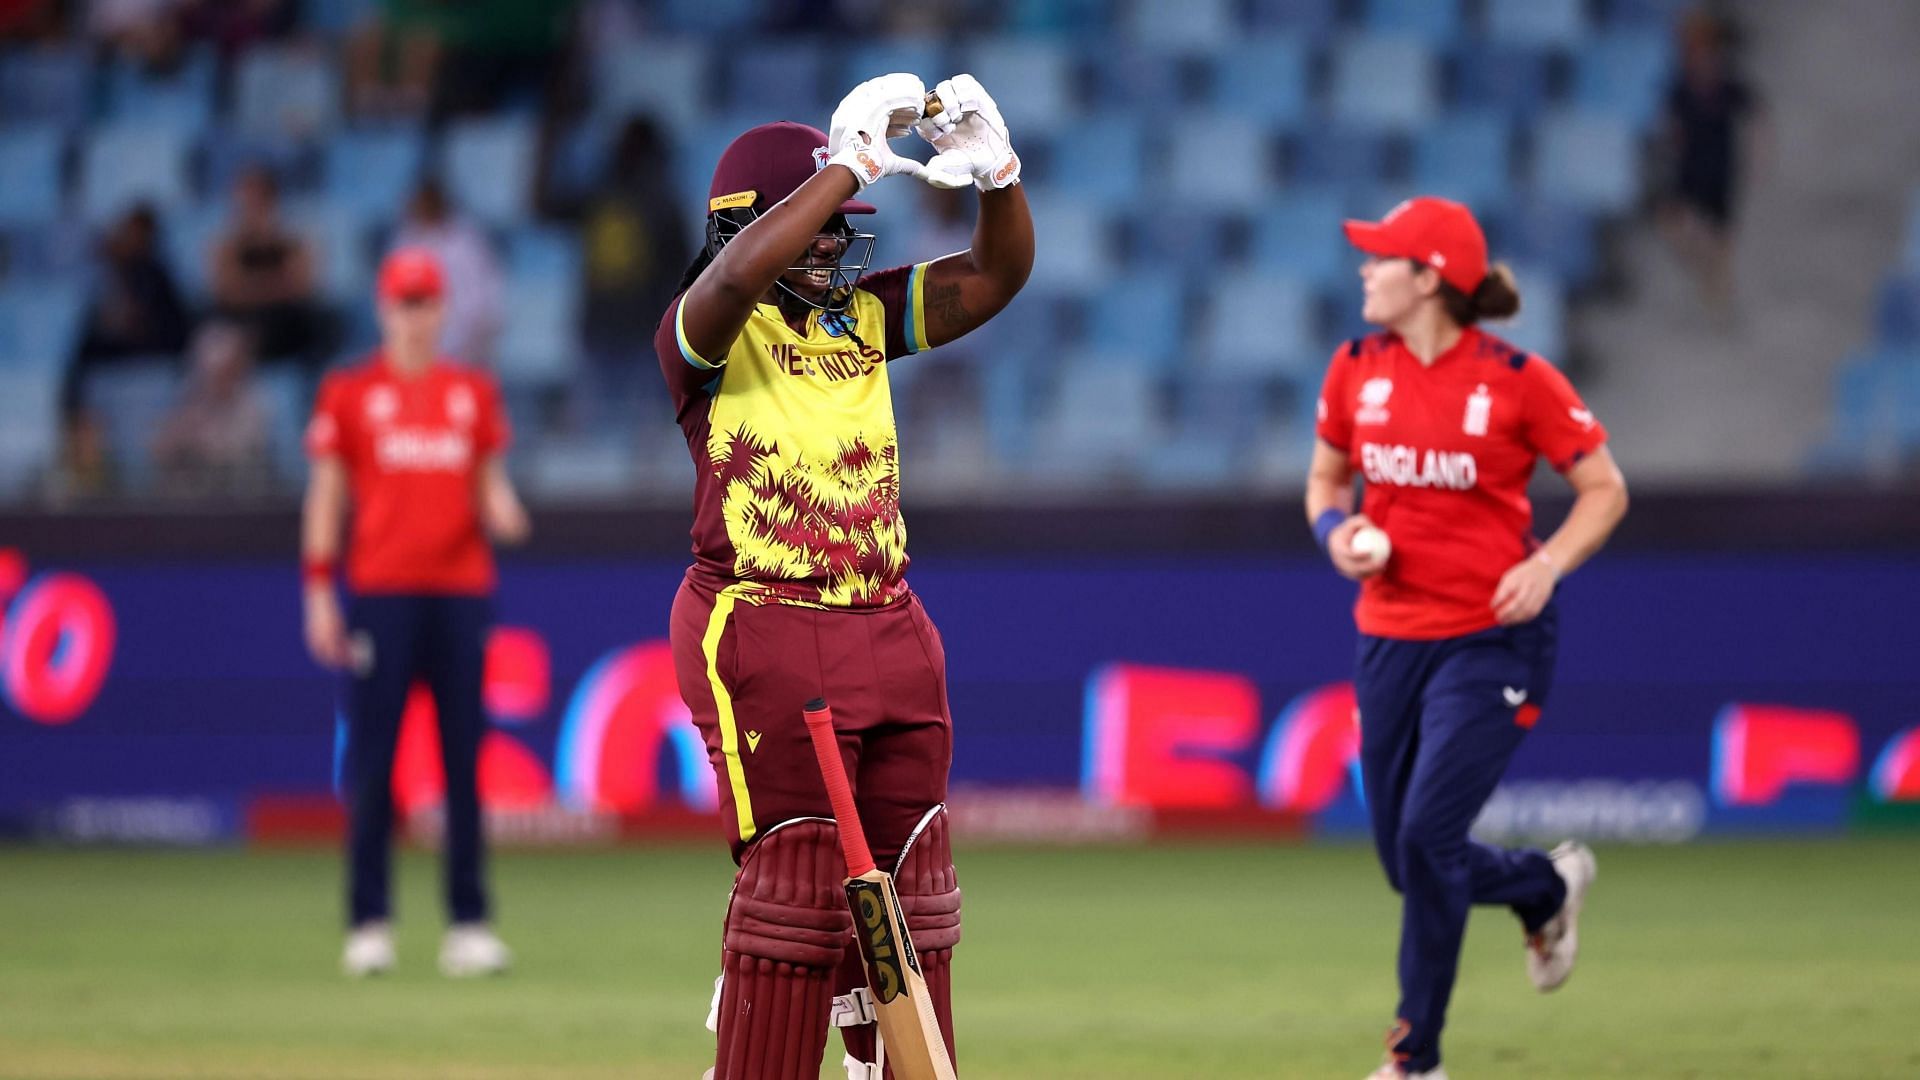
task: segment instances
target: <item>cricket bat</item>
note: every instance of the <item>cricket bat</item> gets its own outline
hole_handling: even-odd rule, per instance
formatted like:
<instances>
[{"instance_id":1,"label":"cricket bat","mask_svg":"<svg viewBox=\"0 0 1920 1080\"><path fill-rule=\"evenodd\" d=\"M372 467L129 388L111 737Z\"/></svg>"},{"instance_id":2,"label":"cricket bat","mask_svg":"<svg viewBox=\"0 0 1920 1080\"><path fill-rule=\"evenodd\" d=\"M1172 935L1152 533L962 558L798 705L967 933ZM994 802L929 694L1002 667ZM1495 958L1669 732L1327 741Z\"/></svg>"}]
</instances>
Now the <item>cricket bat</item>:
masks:
<instances>
[{"instance_id":1,"label":"cricket bat","mask_svg":"<svg viewBox=\"0 0 1920 1080\"><path fill-rule=\"evenodd\" d=\"M879 869L870 853L841 757L830 709L823 699L808 702L803 714L831 803L847 868L845 887L887 1061L896 1080L955 1080L955 1075L891 875Z\"/></svg>"}]
</instances>

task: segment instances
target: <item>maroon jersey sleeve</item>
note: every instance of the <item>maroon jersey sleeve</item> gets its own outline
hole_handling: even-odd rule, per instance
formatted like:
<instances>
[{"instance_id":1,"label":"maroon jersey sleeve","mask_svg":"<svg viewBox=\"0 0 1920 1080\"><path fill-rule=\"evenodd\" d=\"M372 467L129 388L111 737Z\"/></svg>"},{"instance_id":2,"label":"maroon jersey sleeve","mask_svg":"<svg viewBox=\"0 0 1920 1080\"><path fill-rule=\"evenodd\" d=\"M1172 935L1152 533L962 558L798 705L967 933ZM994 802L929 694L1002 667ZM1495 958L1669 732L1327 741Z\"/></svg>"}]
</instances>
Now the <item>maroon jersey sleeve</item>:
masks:
<instances>
[{"instance_id":1,"label":"maroon jersey sleeve","mask_svg":"<svg viewBox=\"0 0 1920 1080\"><path fill-rule=\"evenodd\" d=\"M690 402L704 397L708 388L719 379L726 359L725 355L711 358L700 356L687 344L681 325L681 308L685 298L684 293L675 296L665 313L654 337L654 346L658 361L674 401L676 416L683 415Z\"/></svg>"},{"instance_id":2,"label":"maroon jersey sleeve","mask_svg":"<svg viewBox=\"0 0 1920 1080\"><path fill-rule=\"evenodd\" d=\"M1319 438L1344 453L1350 453L1352 442L1352 415L1350 406L1351 398L1347 388L1348 371L1353 367L1352 346L1342 346L1334 355L1329 365L1316 406L1316 433Z\"/></svg>"},{"instance_id":3,"label":"maroon jersey sleeve","mask_svg":"<svg viewBox=\"0 0 1920 1080\"><path fill-rule=\"evenodd\" d=\"M925 337L923 289L927 262L890 268L862 276L856 284L856 288L870 293L881 301L884 312L884 354L888 361L924 350L928 347ZM855 332L864 334L865 328L855 326Z\"/></svg>"},{"instance_id":4,"label":"maroon jersey sleeve","mask_svg":"<svg viewBox=\"0 0 1920 1080\"><path fill-rule=\"evenodd\" d=\"M1529 357L1522 369L1524 392L1524 439L1558 471L1564 472L1606 443L1607 431L1587 408L1567 378L1556 368L1537 357Z\"/></svg>"},{"instance_id":5,"label":"maroon jersey sleeve","mask_svg":"<svg viewBox=\"0 0 1920 1080\"><path fill-rule=\"evenodd\" d=\"M324 378L316 398L316 402L305 433L306 454L312 459L344 456L347 443L346 425L349 421L349 410L347 404L348 388L344 379L338 372Z\"/></svg>"},{"instance_id":6,"label":"maroon jersey sleeve","mask_svg":"<svg viewBox=\"0 0 1920 1080\"><path fill-rule=\"evenodd\" d=\"M486 373L475 373L475 389L479 404L475 436L476 451L482 457L505 451L511 442L511 427L498 382Z\"/></svg>"}]
</instances>

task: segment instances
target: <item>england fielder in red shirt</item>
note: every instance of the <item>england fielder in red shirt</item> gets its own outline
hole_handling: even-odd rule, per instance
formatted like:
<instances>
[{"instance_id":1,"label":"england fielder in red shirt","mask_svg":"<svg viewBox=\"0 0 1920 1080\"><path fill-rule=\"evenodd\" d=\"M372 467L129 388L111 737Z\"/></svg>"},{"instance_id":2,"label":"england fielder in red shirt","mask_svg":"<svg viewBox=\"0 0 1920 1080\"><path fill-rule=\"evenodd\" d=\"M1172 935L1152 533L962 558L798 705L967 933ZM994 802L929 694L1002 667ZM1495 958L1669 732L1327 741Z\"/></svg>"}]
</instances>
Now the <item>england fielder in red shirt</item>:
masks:
<instances>
[{"instance_id":1,"label":"england fielder in red shirt","mask_svg":"<svg viewBox=\"0 0 1920 1080\"><path fill-rule=\"evenodd\" d=\"M1364 791L1379 857L1403 904L1398 968L1401 996L1386 1060L1371 1080L1442 1079L1440 1036L1471 904L1510 906L1526 929L1528 975L1542 992L1558 987L1570 974L1577 947L1576 921L1596 868L1592 852L1573 842L1551 852L1498 849L1470 840L1469 829L1549 695L1556 649L1555 584L1600 549L1626 510L1626 485L1607 448L1605 431L1557 369L1479 329L1479 320L1516 314L1520 300L1505 266L1489 267L1485 237L1466 206L1423 197L1400 205L1380 223L1348 222L1347 236L1368 258L1362 269L1365 319L1384 331L1344 345L1332 359L1323 388L1306 498L1307 516L1338 572L1363 584L1355 611L1360 637L1355 675ZM1577 494L1566 522L1544 544L1532 538L1528 483L1541 457L1564 476ZM1362 513L1351 513L1356 475L1366 482Z\"/></svg>"},{"instance_id":2,"label":"england fielder in red shirt","mask_svg":"<svg viewBox=\"0 0 1920 1080\"><path fill-rule=\"evenodd\" d=\"M1026 281L1034 253L1032 225L1006 129L992 98L968 75L938 84L942 112L918 125L939 152L926 166L892 153L887 128L918 119L926 93L919 77L896 73L861 84L840 103L828 134L795 122L764 125L742 134L722 153L709 190L708 241L661 321L654 345L696 468L693 561L673 606L670 631L680 689L703 736L718 781L724 830L739 868L728 909L715 1011L718 1080L811 1080L818 1075L831 1015L842 1025L850 1075L875 1078L873 1026L852 990L865 985L840 884L844 874L831 811L801 712L811 698L831 702L846 767L876 860L892 867L944 1036L951 1050L950 955L959 937L960 896L950 854L944 802L952 746L941 638L904 578L907 562L888 363L963 336L1002 309ZM969 251L864 275L873 236L854 232L848 217L875 211L855 197L868 185L900 172L946 187L977 186L980 211Z\"/></svg>"},{"instance_id":3,"label":"england fielder in red shirt","mask_svg":"<svg viewBox=\"0 0 1920 1080\"><path fill-rule=\"evenodd\" d=\"M445 777L447 929L439 964L452 977L504 970L509 952L490 928L476 773L478 748L487 727L482 702L483 655L496 574L487 537L516 544L529 534L528 520L504 469L509 424L492 377L437 355L445 292L442 270L429 252L405 248L386 258L377 281L382 347L368 359L326 377L306 436L311 470L302 523L306 644L320 664L347 672L344 778L350 812L348 934L342 965L352 976L383 972L394 965L389 889L393 805L390 776L407 696L415 679L426 682L435 700ZM351 602L344 616L334 590L335 565L349 508L352 520L345 569Z\"/></svg>"}]
</instances>

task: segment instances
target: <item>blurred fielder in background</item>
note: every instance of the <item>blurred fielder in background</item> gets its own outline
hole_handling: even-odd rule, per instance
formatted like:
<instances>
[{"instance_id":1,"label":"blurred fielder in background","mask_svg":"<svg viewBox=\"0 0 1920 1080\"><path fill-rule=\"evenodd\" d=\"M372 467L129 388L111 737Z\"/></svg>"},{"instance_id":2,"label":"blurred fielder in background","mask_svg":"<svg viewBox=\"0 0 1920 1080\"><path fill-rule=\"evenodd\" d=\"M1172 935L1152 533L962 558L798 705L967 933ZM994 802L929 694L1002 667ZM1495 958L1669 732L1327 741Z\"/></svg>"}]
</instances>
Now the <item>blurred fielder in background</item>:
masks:
<instances>
[{"instance_id":1,"label":"blurred fielder in background","mask_svg":"<svg viewBox=\"0 0 1920 1080\"><path fill-rule=\"evenodd\" d=\"M898 445L886 363L963 336L1003 309L1027 280L1035 244L1018 163L997 107L977 81L963 74L937 86L940 116L920 120L926 91L918 76L895 73L860 84L838 105L828 134L798 123L770 123L741 134L720 156L710 188L707 240L659 325L655 346L696 468L694 559L672 608L671 635L679 684L716 770L723 822L739 869L727 915L715 1014L718 1080L811 1080L818 1075L830 1021L842 1025L850 1077L876 1078L873 1025L841 884L844 871L831 811L801 712L811 698L830 700L861 817L879 865L892 867L949 1050L953 1042L949 965L961 908L943 808L952 747L942 643L907 582ZM874 236L853 231L847 217L875 211L854 197L870 184L902 172L942 187L977 186L980 206L971 249L927 262L866 274ZM927 166L893 153L887 140L914 122L938 152Z\"/></svg>"},{"instance_id":2,"label":"blurred fielder in background","mask_svg":"<svg viewBox=\"0 0 1920 1080\"><path fill-rule=\"evenodd\" d=\"M1476 328L1479 320L1514 316L1520 300L1509 270L1489 263L1484 235L1466 206L1421 197L1400 205L1380 223L1348 222L1347 237L1370 257L1362 267L1365 320L1386 331L1356 340L1336 352L1325 379L1306 494L1307 517L1338 571L1363 583L1355 614L1360 634L1356 676L1364 789L1377 849L1391 885L1404 896L1399 961L1400 1001L1386 1061L1372 1078L1441 1077L1440 1036L1471 904L1507 904L1525 925L1528 973L1541 991L1557 988L1570 974L1577 946L1575 921L1596 867L1584 845L1564 844L1552 853L1501 850L1469 840L1470 827L1549 695L1556 652L1555 584L1600 549L1626 510L1626 488L1600 426L1559 370ZM1527 485L1541 456L1565 476L1578 495L1564 525L1544 545L1532 538ZM1355 474L1365 480L1364 513L1351 514Z\"/></svg>"},{"instance_id":3,"label":"blurred fielder in background","mask_svg":"<svg viewBox=\"0 0 1920 1080\"><path fill-rule=\"evenodd\" d=\"M435 701L445 778L446 896L450 924L443 941L439 966L451 977L504 971L510 953L490 929L477 784L477 752L486 724L482 700L483 657L496 575L486 535L515 544L529 535L529 521L504 468L509 423L492 377L437 356L446 292L439 262L423 250L402 248L385 259L378 280L382 348L365 362L329 374L320 390L306 440L312 464L302 523L306 641L319 663L348 672L344 782L350 809L349 927L342 966L356 977L389 970L395 961L390 915L391 772L409 691L416 679L425 681ZM350 502L353 510L346 569L352 603L344 618L334 591L335 563Z\"/></svg>"}]
</instances>

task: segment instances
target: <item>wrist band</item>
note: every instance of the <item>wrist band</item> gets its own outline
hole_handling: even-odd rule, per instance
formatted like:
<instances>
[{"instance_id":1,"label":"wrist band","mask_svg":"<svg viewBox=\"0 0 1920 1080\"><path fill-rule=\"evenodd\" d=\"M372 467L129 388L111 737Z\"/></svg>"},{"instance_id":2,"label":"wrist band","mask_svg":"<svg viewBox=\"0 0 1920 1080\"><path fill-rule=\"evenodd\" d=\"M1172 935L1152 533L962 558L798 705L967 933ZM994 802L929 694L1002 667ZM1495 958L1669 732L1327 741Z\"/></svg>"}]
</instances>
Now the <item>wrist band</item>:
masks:
<instances>
[{"instance_id":1,"label":"wrist band","mask_svg":"<svg viewBox=\"0 0 1920 1080\"><path fill-rule=\"evenodd\" d=\"M335 565L331 559L306 559L302 565L302 581L307 584L333 584Z\"/></svg>"},{"instance_id":2,"label":"wrist band","mask_svg":"<svg viewBox=\"0 0 1920 1080\"><path fill-rule=\"evenodd\" d=\"M1323 511L1315 518L1312 528L1317 542L1324 551L1328 546L1330 534L1349 517L1347 512L1333 507Z\"/></svg>"}]
</instances>

